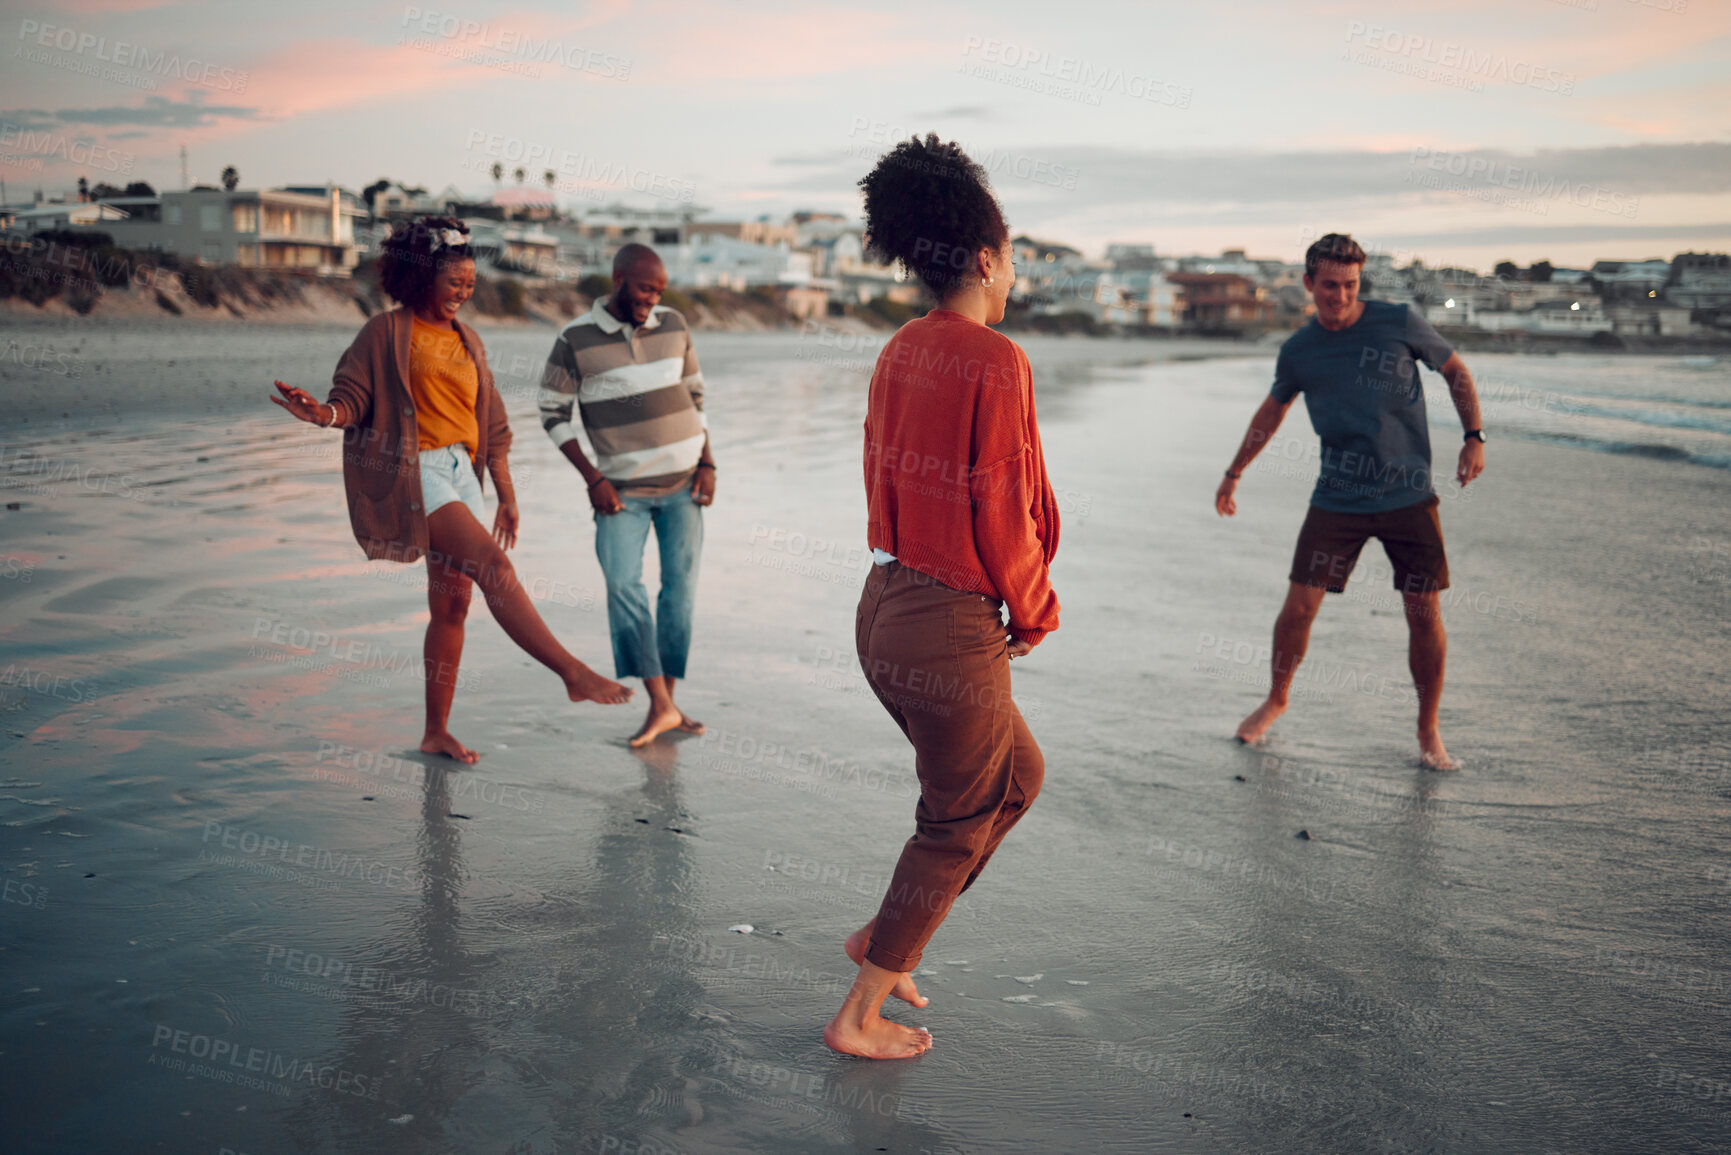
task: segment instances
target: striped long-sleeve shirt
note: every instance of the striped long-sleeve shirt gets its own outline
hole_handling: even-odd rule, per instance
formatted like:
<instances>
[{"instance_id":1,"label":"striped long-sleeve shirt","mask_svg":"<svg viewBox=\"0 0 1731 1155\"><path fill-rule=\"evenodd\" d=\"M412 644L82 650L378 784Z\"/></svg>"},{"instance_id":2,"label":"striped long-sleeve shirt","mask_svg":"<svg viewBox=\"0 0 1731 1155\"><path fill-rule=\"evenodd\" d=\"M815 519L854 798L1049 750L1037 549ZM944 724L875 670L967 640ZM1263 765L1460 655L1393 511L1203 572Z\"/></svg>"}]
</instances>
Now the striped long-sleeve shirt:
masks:
<instances>
[{"instance_id":1,"label":"striped long-sleeve shirt","mask_svg":"<svg viewBox=\"0 0 1731 1155\"><path fill-rule=\"evenodd\" d=\"M641 327L619 320L606 310L606 297L560 331L546 366L538 397L543 426L560 447L575 437L572 419L575 404L596 457L595 466L617 489L645 495L672 492L687 481L698 463L707 434L701 373L685 319L675 310L658 305Z\"/></svg>"}]
</instances>

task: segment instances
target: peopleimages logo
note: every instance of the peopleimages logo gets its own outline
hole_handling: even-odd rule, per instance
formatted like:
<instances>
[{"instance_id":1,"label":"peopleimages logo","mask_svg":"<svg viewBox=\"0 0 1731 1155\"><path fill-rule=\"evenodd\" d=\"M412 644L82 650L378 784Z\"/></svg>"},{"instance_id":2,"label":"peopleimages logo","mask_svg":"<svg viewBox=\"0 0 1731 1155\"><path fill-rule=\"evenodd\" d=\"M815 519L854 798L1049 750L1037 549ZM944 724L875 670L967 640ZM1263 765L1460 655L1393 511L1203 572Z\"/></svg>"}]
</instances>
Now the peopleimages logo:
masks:
<instances>
[{"instance_id":1,"label":"peopleimages logo","mask_svg":"<svg viewBox=\"0 0 1731 1155\"><path fill-rule=\"evenodd\" d=\"M1406 183L1424 184L1421 168L1459 178L1464 183L1456 189L1471 185L1513 190L1530 195L1537 200L1565 200L1574 205L1632 219L1637 215L1640 198L1586 182L1572 181L1503 160L1455 152L1433 150L1424 146L1415 146L1411 152Z\"/></svg>"},{"instance_id":2,"label":"peopleimages logo","mask_svg":"<svg viewBox=\"0 0 1731 1155\"><path fill-rule=\"evenodd\" d=\"M1503 82L1568 96L1573 95L1576 76L1497 53L1479 50L1417 34L1403 34L1395 30L1354 21L1349 23L1346 41L1350 45L1360 41L1368 48L1413 62L1456 72L1475 81Z\"/></svg>"},{"instance_id":3,"label":"peopleimages logo","mask_svg":"<svg viewBox=\"0 0 1731 1155\"><path fill-rule=\"evenodd\" d=\"M50 48L85 59L239 94L246 92L250 73L162 51L153 54L144 46L121 40L110 41L105 37L62 26L22 18L18 39L43 48ZM14 56L24 55L21 48Z\"/></svg>"},{"instance_id":4,"label":"peopleimages logo","mask_svg":"<svg viewBox=\"0 0 1731 1155\"><path fill-rule=\"evenodd\" d=\"M551 37L538 37L529 33L416 6L405 6L401 25L429 36L437 36L533 62L558 64L570 70L586 72L609 79L629 81L633 61L627 58L565 42Z\"/></svg>"},{"instance_id":5,"label":"peopleimages logo","mask_svg":"<svg viewBox=\"0 0 1731 1155\"><path fill-rule=\"evenodd\" d=\"M682 203L691 203L695 198L697 184L644 169L546 144L472 128L467 135L464 150L479 153L490 160L463 165L480 170L490 169L492 160L521 165L527 168L549 166L561 190L580 193L595 186L624 189Z\"/></svg>"},{"instance_id":6,"label":"peopleimages logo","mask_svg":"<svg viewBox=\"0 0 1731 1155\"><path fill-rule=\"evenodd\" d=\"M132 173L135 158L133 154L102 146L88 139L69 138L63 134L45 131L38 133L10 121L0 120L0 149L16 150L17 155L36 159L57 158L88 168L110 173L128 175Z\"/></svg>"},{"instance_id":7,"label":"peopleimages logo","mask_svg":"<svg viewBox=\"0 0 1731 1155\"><path fill-rule=\"evenodd\" d=\"M1109 92L1160 105L1188 110L1195 91L1190 87L1112 65L1102 65L1079 57L1061 56L994 38L967 36L963 44L963 73L1097 106L1101 103L1101 94Z\"/></svg>"},{"instance_id":8,"label":"peopleimages logo","mask_svg":"<svg viewBox=\"0 0 1731 1155\"><path fill-rule=\"evenodd\" d=\"M155 1024L148 1064L286 1096L291 1084L301 1083L376 1101L382 1087L382 1079L359 1074L333 1064L321 1064L211 1035L198 1034L165 1024Z\"/></svg>"}]
</instances>

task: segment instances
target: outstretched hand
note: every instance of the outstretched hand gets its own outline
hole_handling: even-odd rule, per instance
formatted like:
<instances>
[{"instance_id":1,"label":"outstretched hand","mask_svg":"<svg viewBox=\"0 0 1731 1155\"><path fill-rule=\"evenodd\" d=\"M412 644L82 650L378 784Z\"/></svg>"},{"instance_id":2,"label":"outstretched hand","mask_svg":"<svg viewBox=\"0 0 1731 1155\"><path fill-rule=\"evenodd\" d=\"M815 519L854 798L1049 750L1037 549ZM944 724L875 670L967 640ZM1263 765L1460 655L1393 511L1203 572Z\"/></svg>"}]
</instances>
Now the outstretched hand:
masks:
<instances>
[{"instance_id":1,"label":"outstretched hand","mask_svg":"<svg viewBox=\"0 0 1731 1155\"><path fill-rule=\"evenodd\" d=\"M276 381L275 384L282 396L271 395L269 399L302 421L321 426L325 424L322 414L324 406L304 390Z\"/></svg>"}]
</instances>

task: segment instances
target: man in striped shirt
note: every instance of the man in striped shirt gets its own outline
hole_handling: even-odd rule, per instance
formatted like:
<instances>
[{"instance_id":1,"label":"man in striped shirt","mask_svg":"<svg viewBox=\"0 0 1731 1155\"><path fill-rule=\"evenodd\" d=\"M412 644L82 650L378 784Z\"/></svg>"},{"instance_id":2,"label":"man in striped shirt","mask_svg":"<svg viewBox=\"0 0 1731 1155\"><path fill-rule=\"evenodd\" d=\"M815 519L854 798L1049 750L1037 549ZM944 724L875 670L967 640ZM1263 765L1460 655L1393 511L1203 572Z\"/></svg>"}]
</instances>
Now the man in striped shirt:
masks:
<instances>
[{"instance_id":1,"label":"man in striped shirt","mask_svg":"<svg viewBox=\"0 0 1731 1155\"><path fill-rule=\"evenodd\" d=\"M651 248L628 243L614 258L611 295L595 301L591 310L568 324L557 337L544 374L538 401L544 428L584 478L596 519L596 551L605 579L616 677L642 677L651 700L647 717L629 743L639 748L671 729L702 734L702 724L684 714L674 703L674 681L685 676L702 533L701 508L713 501L715 473L703 410L703 381L684 317L657 302L668 284L665 266ZM653 616L642 578L643 553L651 527L659 545L661 586ZM574 404L595 454L593 462L584 454L572 422Z\"/></svg>"}]
</instances>

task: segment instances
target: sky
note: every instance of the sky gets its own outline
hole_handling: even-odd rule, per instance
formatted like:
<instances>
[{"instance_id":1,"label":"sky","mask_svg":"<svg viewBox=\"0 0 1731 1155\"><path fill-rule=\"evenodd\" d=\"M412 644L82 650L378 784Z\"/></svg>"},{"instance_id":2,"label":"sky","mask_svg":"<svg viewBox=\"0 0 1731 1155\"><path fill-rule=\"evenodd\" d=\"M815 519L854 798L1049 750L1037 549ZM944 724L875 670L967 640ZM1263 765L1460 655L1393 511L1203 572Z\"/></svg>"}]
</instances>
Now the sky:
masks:
<instances>
[{"instance_id":1,"label":"sky","mask_svg":"<svg viewBox=\"0 0 1731 1155\"><path fill-rule=\"evenodd\" d=\"M1244 247L1251 255L1297 260L1316 235L1348 231L1374 252L1483 269L1502 259L1563 265L1731 249L1731 2L1720 0L1440 0L1436 2L1039 2L571 3L75 0L40 5L0 2L0 174L9 201L72 190L79 179L179 188L183 145L192 183L212 183L232 164L245 188L334 182L358 190L378 178L489 195L495 161L540 189L550 168L559 203L578 214L606 203L701 206L715 219L781 218L800 208L859 215L857 181L896 140L928 131L962 143L988 170L1014 230L1100 254L1109 242L1147 244L1167 256Z\"/></svg>"}]
</instances>

